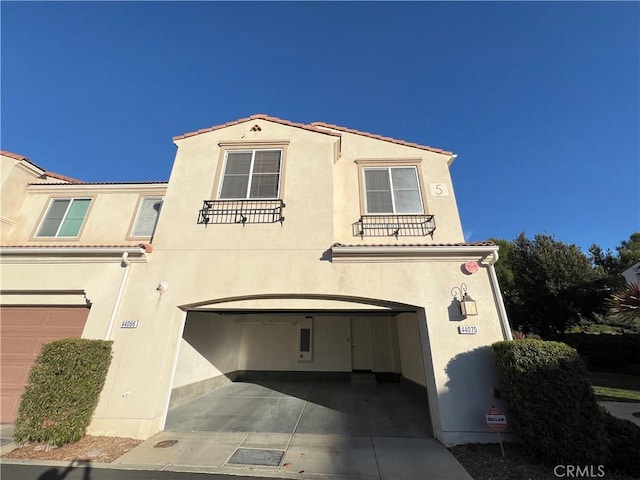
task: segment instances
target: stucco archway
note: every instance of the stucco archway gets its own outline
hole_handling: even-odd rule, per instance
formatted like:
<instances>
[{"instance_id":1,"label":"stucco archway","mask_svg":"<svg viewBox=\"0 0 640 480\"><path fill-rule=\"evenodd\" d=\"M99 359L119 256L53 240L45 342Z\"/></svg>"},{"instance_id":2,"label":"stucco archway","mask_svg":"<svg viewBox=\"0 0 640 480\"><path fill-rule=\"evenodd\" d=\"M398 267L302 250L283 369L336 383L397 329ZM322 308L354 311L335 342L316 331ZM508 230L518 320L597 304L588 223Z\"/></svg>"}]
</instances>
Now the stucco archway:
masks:
<instances>
[{"instance_id":1,"label":"stucco archway","mask_svg":"<svg viewBox=\"0 0 640 480\"><path fill-rule=\"evenodd\" d=\"M416 306L387 300L335 294L324 295L300 293L271 293L245 295L212 299L184 304L179 307L185 312L183 329L167 408L174 408L229 382L240 379L295 379L348 380L353 370L352 351L345 343L351 341L352 323L355 318L363 319L370 324L373 348L373 361L370 369L378 381L397 381L429 403L430 417L434 415L431 398L434 381L424 310ZM296 332L305 317L313 317L314 347L311 361L299 362L295 355Z\"/></svg>"}]
</instances>

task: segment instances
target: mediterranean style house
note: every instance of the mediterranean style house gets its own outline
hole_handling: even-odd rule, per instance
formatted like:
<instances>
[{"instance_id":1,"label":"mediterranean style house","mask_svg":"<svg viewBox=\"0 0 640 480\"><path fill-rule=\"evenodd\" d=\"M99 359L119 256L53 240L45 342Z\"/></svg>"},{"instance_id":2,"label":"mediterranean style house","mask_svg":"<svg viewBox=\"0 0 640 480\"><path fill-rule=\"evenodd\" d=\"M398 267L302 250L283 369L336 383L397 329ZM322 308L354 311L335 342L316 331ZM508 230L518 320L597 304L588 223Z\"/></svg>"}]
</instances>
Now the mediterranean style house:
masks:
<instances>
[{"instance_id":1,"label":"mediterranean style house","mask_svg":"<svg viewBox=\"0 0 640 480\"><path fill-rule=\"evenodd\" d=\"M512 337L493 266L498 257L498 247L490 242L465 243L449 169L456 156L451 152L324 123L300 124L265 115L254 116L174 137L177 153L168 182L87 183L49 172L20 155L2 151L1 246L2 423L13 421L28 371L42 344L62 336L113 340L114 357L88 433L146 438L163 429L167 411L231 380L263 378L348 380L353 372L371 372L379 382L395 381L427 399L435 438L446 444L495 440L483 417L488 407L501 402L493 396L498 385L489 344Z\"/></svg>"}]
</instances>

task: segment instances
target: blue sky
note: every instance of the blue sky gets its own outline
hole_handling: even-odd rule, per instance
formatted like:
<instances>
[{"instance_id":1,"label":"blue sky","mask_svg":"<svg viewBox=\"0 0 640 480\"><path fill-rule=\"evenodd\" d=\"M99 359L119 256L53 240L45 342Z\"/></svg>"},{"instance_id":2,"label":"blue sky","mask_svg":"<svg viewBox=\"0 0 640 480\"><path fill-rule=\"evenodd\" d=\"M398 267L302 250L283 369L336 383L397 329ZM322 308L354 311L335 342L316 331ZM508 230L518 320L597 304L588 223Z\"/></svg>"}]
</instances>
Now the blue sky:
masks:
<instances>
[{"instance_id":1,"label":"blue sky","mask_svg":"<svg viewBox=\"0 0 640 480\"><path fill-rule=\"evenodd\" d=\"M282 2L1 2L1 149L23 154L42 167L86 181L168 180L175 152L171 137L261 112L297 122L322 121L453 151L459 155L451 170L467 241L477 241L492 237L512 239L520 232L553 234L559 240L586 248L594 242L611 250L640 226L640 4L636 2L472 2Z\"/></svg>"}]
</instances>

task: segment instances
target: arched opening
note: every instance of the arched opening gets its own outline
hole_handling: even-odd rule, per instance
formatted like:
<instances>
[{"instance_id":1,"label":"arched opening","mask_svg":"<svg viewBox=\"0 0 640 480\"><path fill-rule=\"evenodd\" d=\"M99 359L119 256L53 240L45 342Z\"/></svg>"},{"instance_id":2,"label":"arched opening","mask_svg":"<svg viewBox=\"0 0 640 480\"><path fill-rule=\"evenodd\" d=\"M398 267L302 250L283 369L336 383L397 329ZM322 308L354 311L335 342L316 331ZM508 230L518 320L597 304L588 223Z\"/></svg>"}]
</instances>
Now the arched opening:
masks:
<instances>
[{"instance_id":1,"label":"arched opening","mask_svg":"<svg viewBox=\"0 0 640 480\"><path fill-rule=\"evenodd\" d=\"M185 313L185 322L174 375L165 429L198 429L216 431L245 431L282 434L315 433L423 437L433 437L427 390L429 366L425 366L425 327L420 327L419 318L424 319L424 313L416 306L377 299L337 295L261 294L208 300L181 306Z\"/></svg>"}]
</instances>

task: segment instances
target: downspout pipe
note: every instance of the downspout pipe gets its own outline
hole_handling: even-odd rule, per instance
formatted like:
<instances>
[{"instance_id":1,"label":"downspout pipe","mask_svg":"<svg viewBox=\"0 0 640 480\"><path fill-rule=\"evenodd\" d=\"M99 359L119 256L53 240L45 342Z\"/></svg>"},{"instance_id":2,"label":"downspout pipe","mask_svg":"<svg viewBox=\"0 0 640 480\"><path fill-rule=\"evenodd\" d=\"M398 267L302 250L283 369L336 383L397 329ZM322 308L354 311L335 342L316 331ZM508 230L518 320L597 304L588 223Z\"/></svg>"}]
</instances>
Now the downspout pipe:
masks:
<instances>
[{"instance_id":1,"label":"downspout pipe","mask_svg":"<svg viewBox=\"0 0 640 480\"><path fill-rule=\"evenodd\" d=\"M105 335L104 340L110 340L110 339L115 322L122 298L127 279L129 274L131 262L128 259L128 252L123 252L121 259L121 265L124 269L120 285L109 322Z\"/></svg>"},{"instance_id":2,"label":"downspout pipe","mask_svg":"<svg viewBox=\"0 0 640 480\"><path fill-rule=\"evenodd\" d=\"M494 266L499 259L499 255L497 249L492 252L491 258L488 261L488 266L491 284L496 302L498 307L498 311L505 340L513 340L513 338L507 315L502 296L497 277Z\"/></svg>"}]
</instances>

